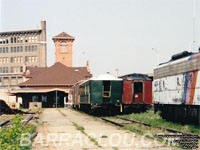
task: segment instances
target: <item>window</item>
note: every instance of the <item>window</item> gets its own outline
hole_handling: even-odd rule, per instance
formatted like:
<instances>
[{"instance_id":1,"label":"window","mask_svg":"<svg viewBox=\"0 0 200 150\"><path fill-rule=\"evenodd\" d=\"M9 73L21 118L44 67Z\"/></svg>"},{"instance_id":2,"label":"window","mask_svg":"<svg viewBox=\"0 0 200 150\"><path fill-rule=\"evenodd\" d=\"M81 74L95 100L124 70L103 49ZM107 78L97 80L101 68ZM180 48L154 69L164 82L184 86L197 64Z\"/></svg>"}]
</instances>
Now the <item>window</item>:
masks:
<instances>
[{"instance_id":1,"label":"window","mask_svg":"<svg viewBox=\"0 0 200 150\"><path fill-rule=\"evenodd\" d=\"M20 72L23 72L23 66L20 66Z\"/></svg>"},{"instance_id":2,"label":"window","mask_svg":"<svg viewBox=\"0 0 200 150\"><path fill-rule=\"evenodd\" d=\"M103 97L110 97L111 95L111 88L110 81L103 81Z\"/></svg>"},{"instance_id":3,"label":"window","mask_svg":"<svg viewBox=\"0 0 200 150\"><path fill-rule=\"evenodd\" d=\"M31 46L28 46L28 52L32 51L31 50Z\"/></svg>"},{"instance_id":4,"label":"window","mask_svg":"<svg viewBox=\"0 0 200 150\"><path fill-rule=\"evenodd\" d=\"M18 46L17 48L17 52L19 52L20 51Z\"/></svg>"},{"instance_id":5,"label":"window","mask_svg":"<svg viewBox=\"0 0 200 150\"><path fill-rule=\"evenodd\" d=\"M6 58L3 58L3 63L6 63Z\"/></svg>"},{"instance_id":6,"label":"window","mask_svg":"<svg viewBox=\"0 0 200 150\"><path fill-rule=\"evenodd\" d=\"M10 63L13 63L13 57L10 58Z\"/></svg>"},{"instance_id":7,"label":"window","mask_svg":"<svg viewBox=\"0 0 200 150\"><path fill-rule=\"evenodd\" d=\"M16 47L14 47L14 54L16 51Z\"/></svg>"},{"instance_id":8,"label":"window","mask_svg":"<svg viewBox=\"0 0 200 150\"><path fill-rule=\"evenodd\" d=\"M37 46L36 45L34 49L35 49L36 52L37 50Z\"/></svg>"},{"instance_id":9,"label":"window","mask_svg":"<svg viewBox=\"0 0 200 150\"><path fill-rule=\"evenodd\" d=\"M134 85L134 94L141 93L143 92L143 83L141 82L135 82Z\"/></svg>"},{"instance_id":10,"label":"window","mask_svg":"<svg viewBox=\"0 0 200 150\"><path fill-rule=\"evenodd\" d=\"M28 56L25 56L25 62L28 62Z\"/></svg>"},{"instance_id":11,"label":"window","mask_svg":"<svg viewBox=\"0 0 200 150\"><path fill-rule=\"evenodd\" d=\"M31 56L28 57L28 62L31 62Z\"/></svg>"},{"instance_id":12,"label":"window","mask_svg":"<svg viewBox=\"0 0 200 150\"><path fill-rule=\"evenodd\" d=\"M11 74L12 73L14 73L14 68L12 66L10 69Z\"/></svg>"},{"instance_id":13,"label":"window","mask_svg":"<svg viewBox=\"0 0 200 150\"><path fill-rule=\"evenodd\" d=\"M42 95L42 102L47 102L47 96Z\"/></svg>"},{"instance_id":14,"label":"window","mask_svg":"<svg viewBox=\"0 0 200 150\"><path fill-rule=\"evenodd\" d=\"M21 59L21 62L23 62L23 57L19 58Z\"/></svg>"},{"instance_id":15,"label":"window","mask_svg":"<svg viewBox=\"0 0 200 150\"><path fill-rule=\"evenodd\" d=\"M6 47L6 53L8 53L8 47Z\"/></svg>"},{"instance_id":16,"label":"window","mask_svg":"<svg viewBox=\"0 0 200 150\"><path fill-rule=\"evenodd\" d=\"M16 43L16 37L14 37L14 43Z\"/></svg>"},{"instance_id":17,"label":"window","mask_svg":"<svg viewBox=\"0 0 200 150\"><path fill-rule=\"evenodd\" d=\"M3 53L5 53L5 47L3 47Z\"/></svg>"},{"instance_id":18,"label":"window","mask_svg":"<svg viewBox=\"0 0 200 150\"><path fill-rule=\"evenodd\" d=\"M12 54L13 52L13 48L12 46L10 50L11 52Z\"/></svg>"},{"instance_id":19,"label":"window","mask_svg":"<svg viewBox=\"0 0 200 150\"><path fill-rule=\"evenodd\" d=\"M32 46L32 51L34 51L34 46Z\"/></svg>"},{"instance_id":20,"label":"window","mask_svg":"<svg viewBox=\"0 0 200 150\"><path fill-rule=\"evenodd\" d=\"M67 52L67 44L64 42L62 42L61 45L61 52Z\"/></svg>"},{"instance_id":21,"label":"window","mask_svg":"<svg viewBox=\"0 0 200 150\"><path fill-rule=\"evenodd\" d=\"M17 61L17 58L15 56L14 58L14 63L18 62Z\"/></svg>"},{"instance_id":22,"label":"window","mask_svg":"<svg viewBox=\"0 0 200 150\"><path fill-rule=\"evenodd\" d=\"M11 43L13 43L13 38L11 38Z\"/></svg>"},{"instance_id":23,"label":"window","mask_svg":"<svg viewBox=\"0 0 200 150\"><path fill-rule=\"evenodd\" d=\"M20 38L20 43L23 43L23 37Z\"/></svg>"},{"instance_id":24,"label":"window","mask_svg":"<svg viewBox=\"0 0 200 150\"><path fill-rule=\"evenodd\" d=\"M8 67L3 67L2 69L2 73L8 73Z\"/></svg>"},{"instance_id":25,"label":"window","mask_svg":"<svg viewBox=\"0 0 200 150\"><path fill-rule=\"evenodd\" d=\"M2 53L2 48L0 48L0 53Z\"/></svg>"},{"instance_id":26,"label":"window","mask_svg":"<svg viewBox=\"0 0 200 150\"><path fill-rule=\"evenodd\" d=\"M23 52L23 48L24 47L20 46L20 52Z\"/></svg>"},{"instance_id":27,"label":"window","mask_svg":"<svg viewBox=\"0 0 200 150\"><path fill-rule=\"evenodd\" d=\"M38 96L32 96L32 102L38 102Z\"/></svg>"},{"instance_id":28,"label":"window","mask_svg":"<svg viewBox=\"0 0 200 150\"><path fill-rule=\"evenodd\" d=\"M32 58L31 62L35 62L35 57L33 55Z\"/></svg>"},{"instance_id":29,"label":"window","mask_svg":"<svg viewBox=\"0 0 200 150\"><path fill-rule=\"evenodd\" d=\"M20 63L20 59L21 61L20 57L17 57L17 62Z\"/></svg>"},{"instance_id":30,"label":"window","mask_svg":"<svg viewBox=\"0 0 200 150\"><path fill-rule=\"evenodd\" d=\"M6 44L10 43L9 42L7 38L6 40Z\"/></svg>"}]
</instances>

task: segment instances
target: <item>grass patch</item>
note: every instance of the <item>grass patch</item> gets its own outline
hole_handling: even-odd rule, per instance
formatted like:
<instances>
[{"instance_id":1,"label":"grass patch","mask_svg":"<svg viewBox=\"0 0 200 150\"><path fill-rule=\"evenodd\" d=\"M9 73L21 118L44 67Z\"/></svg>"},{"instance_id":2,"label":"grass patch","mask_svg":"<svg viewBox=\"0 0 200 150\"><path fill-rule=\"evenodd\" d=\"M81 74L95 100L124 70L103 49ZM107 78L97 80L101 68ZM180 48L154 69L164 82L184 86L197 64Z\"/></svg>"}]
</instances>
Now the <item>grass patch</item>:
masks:
<instances>
[{"instance_id":1,"label":"grass patch","mask_svg":"<svg viewBox=\"0 0 200 150\"><path fill-rule=\"evenodd\" d=\"M135 120L149 124L150 124L154 127L161 126L161 127L170 128L184 132L192 133L196 134L200 134L200 128L196 126L192 125L184 125L168 121L165 120L161 118L160 114L159 113L158 111L155 115L154 112L151 110L148 111L143 113L136 114L138 113L136 113L125 115L121 115L119 116L125 118Z\"/></svg>"},{"instance_id":2,"label":"grass patch","mask_svg":"<svg viewBox=\"0 0 200 150\"><path fill-rule=\"evenodd\" d=\"M102 135L101 138L109 138L105 135Z\"/></svg>"},{"instance_id":3,"label":"grass patch","mask_svg":"<svg viewBox=\"0 0 200 150\"><path fill-rule=\"evenodd\" d=\"M73 124L76 128L78 130L82 132L82 133L86 133L83 131L85 130L84 127L80 126L76 123L73 123Z\"/></svg>"}]
</instances>

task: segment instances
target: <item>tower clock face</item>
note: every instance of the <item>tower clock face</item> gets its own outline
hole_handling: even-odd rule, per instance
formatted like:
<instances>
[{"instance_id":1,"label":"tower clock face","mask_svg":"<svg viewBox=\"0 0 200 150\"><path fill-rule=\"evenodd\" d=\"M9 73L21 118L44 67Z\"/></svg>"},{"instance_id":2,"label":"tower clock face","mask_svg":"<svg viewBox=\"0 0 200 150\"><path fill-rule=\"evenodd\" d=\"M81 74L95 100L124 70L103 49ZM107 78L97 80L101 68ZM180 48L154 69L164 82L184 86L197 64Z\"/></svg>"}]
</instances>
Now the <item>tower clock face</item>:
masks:
<instances>
[{"instance_id":1,"label":"tower clock face","mask_svg":"<svg viewBox=\"0 0 200 150\"><path fill-rule=\"evenodd\" d=\"M67 46L66 42L62 42L61 45L61 52L66 53L67 51Z\"/></svg>"}]
</instances>

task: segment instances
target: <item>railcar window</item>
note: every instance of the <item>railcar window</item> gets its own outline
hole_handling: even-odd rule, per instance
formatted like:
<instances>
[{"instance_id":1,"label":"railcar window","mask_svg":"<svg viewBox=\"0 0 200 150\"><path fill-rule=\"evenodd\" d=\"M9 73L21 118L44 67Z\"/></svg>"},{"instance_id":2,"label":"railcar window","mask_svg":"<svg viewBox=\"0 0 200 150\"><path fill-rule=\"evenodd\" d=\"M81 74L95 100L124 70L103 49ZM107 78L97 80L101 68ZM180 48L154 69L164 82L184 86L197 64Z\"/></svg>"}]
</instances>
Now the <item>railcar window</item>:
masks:
<instances>
[{"instance_id":1,"label":"railcar window","mask_svg":"<svg viewBox=\"0 0 200 150\"><path fill-rule=\"evenodd\" d=\"M135 82L134 85L134 93L142 93L143 91L143 83L141 82Z\"/></svg>"},{"instance_id":2,"label":"railcar window","mask_svg":"<svg viewBox=\"0 0 200 150\"><path fill-rule=\"evenodd\" d=\"M103 97L110 97L111 95L111 88L110 81L103 81Z\"/></svg>"}]
</instances>

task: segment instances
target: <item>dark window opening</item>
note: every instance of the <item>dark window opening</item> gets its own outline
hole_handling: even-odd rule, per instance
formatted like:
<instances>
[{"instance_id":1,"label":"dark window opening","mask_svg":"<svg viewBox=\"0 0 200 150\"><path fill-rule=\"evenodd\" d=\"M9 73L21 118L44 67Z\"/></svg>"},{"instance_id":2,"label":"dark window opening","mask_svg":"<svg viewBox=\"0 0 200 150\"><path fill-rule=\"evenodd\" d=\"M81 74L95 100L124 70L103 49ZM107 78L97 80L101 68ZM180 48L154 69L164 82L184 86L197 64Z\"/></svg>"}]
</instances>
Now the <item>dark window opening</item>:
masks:
<instances>
[{"instance_id":1,"label":"dark window opening","mask_svg":"<svg viewBox=\"0 0 200 150\"><path fill-rule=\"evenodd\" d=\"M14 61L13 57L10 58L10 63L13 63Z\"/></svg>"},{"instance_id":2,"label":"dark window opening","mask_svg":"<svg viewBox=\"0 0 200 150\"><path fill-rule=\"evenodd\" d=\"M16 37L14 37L14 43L16 43Z\"/></svg>"},{"instance_id":3,"label":"dark window opening","mask_svg":"<svg viewBox=\"0 0 200 150\"><path fill-rule=\"evenodd\" d=\"M23 72L23 66L20 66L20 72Z\"/></svg>"},{"instance_id":4,"label":"dark window opening","mask_svg":"<svg viewBox=\"0 0 200 150\"><path fill-rule=\"evenodd\" d=\"M110 97L111 95L111 88L110 81L103 81L103 97Z\"/></svg>"},{"instance_id":5,"label":"dark window opening","mask_svg":"<svg viewBox=\"0 0 200 150\"><path fill-rule=\"evenodd\" d=\"M141 82L135 82L134 85L134 91L135 95L137 93L142 93L143 91L143 83Z\"/></svg>"}]
</instances>

